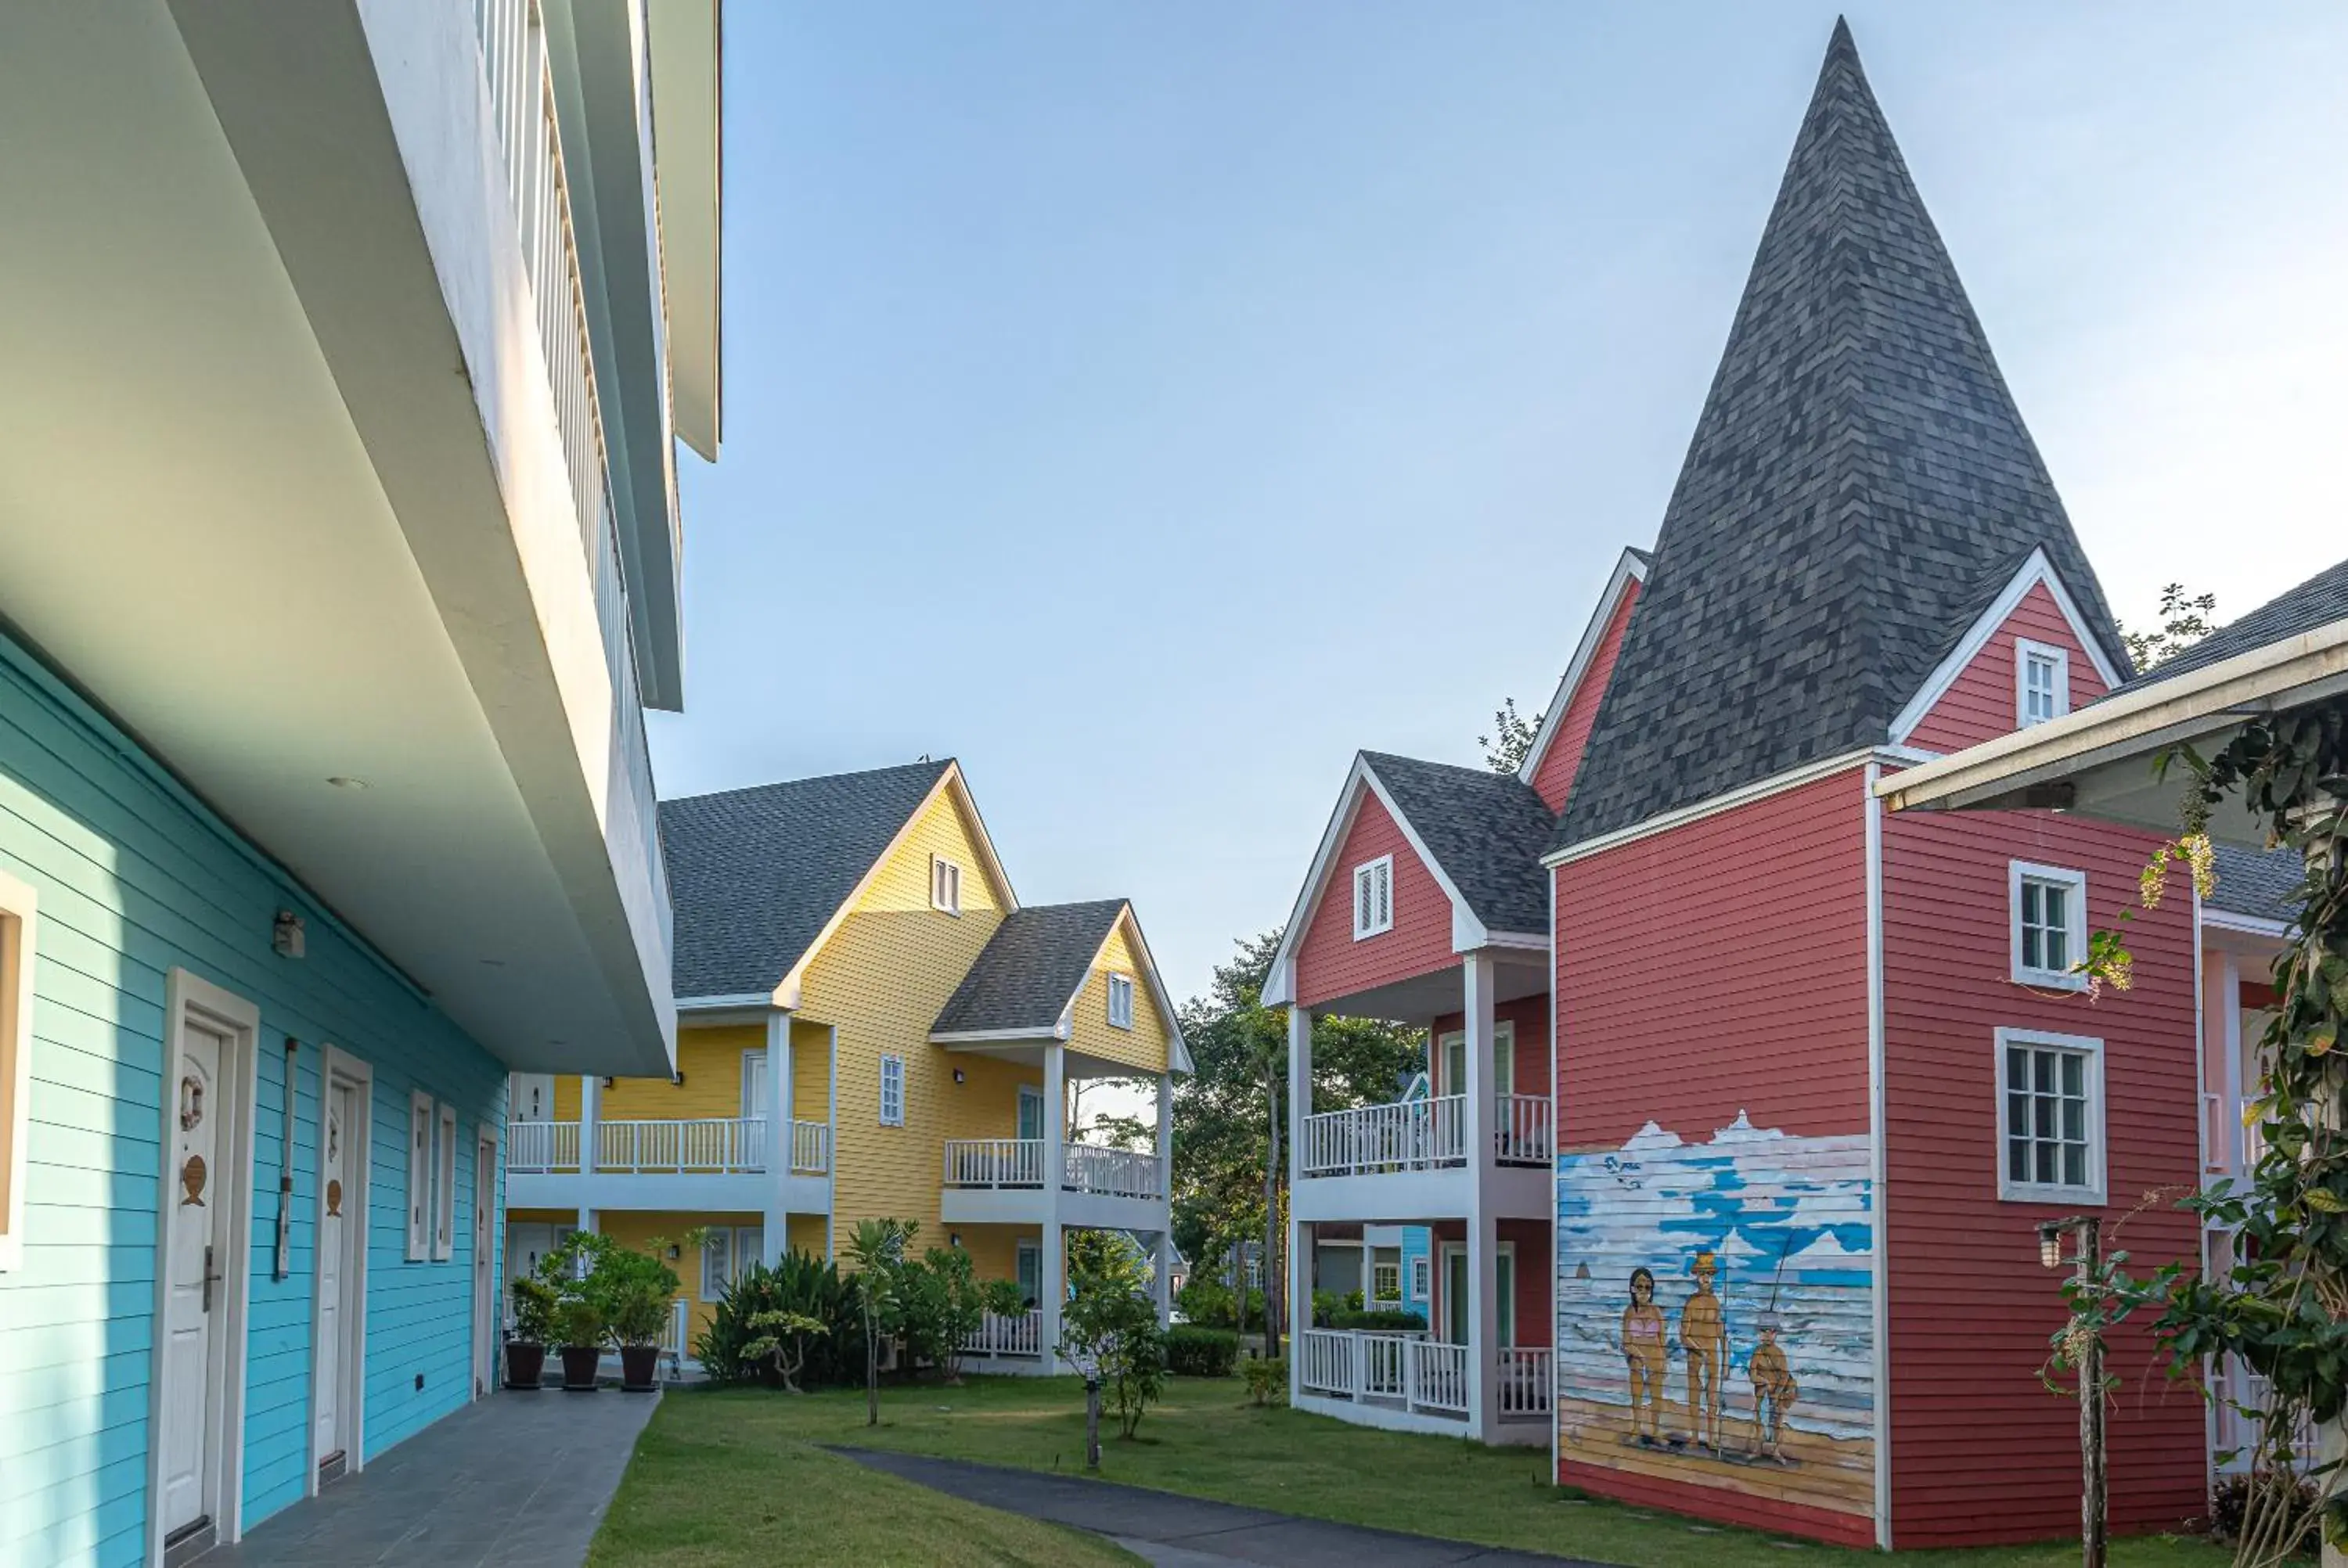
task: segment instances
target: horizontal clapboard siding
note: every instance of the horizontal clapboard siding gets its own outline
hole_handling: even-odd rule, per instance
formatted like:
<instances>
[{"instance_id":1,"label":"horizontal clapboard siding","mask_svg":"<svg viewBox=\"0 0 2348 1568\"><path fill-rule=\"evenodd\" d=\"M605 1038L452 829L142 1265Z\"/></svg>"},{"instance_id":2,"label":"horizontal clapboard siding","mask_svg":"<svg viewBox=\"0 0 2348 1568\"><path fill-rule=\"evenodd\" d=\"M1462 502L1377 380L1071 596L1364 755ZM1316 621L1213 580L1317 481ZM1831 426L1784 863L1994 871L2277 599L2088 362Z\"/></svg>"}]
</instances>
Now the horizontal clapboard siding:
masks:
<instances>
[{"instance_id":1,"label":"horizontal clapboard siding","mask_svg":"<svg viewBox=\"0 0 2348 1568\"><path fill-rule=\"evenodd\" d=\"M2082 993L2038 993L2010 981L2008 861L2017 859L2085 871L2091 926L2108 928L2133 897L2154 836L2051 814L1892 815L1884 834L1888 1264L1894 1542L1900 1548L2054 1537L2077 1529L2079 1466L2075 1406L2047 1394L2036 1377L2064 1313L2055 1281L2038 1263L2034 1225L2081 1206L2001 1202L1997 1195L1995 1029L2023 1027L2103 1039L2108 1109L2108 1225L2159 1189L2175 1189L2130 1219L2117 1239L2140 1271L2198 1254L2197 1228L2173 1200L2199 1179L2192 898L2183 886L2127 928L2137 964L2135 988L2091 1001ZM2163 1382L2140 1325L2116 1336L2109 1365L2124 1381L2109 1412L2112 1522L2118 1530L2169 1529L2205 1508L2204 1408L2189 1387Z\"/></svg>"},{"instance_id":2,"label":"horizontal clapboard siding","mask_svg":"<svg viewBox=\"0 0 2348 1568\"><path fill-rule=\"evenodd\" d=\"M40 901L29 1105L27 1245L23 1266L0 1279L0 1557L8 1562L116 1564L144 1558L166 974L182 967L259 1008L242 1499L247 1527L304 1496L308 1466L314 1205L322 1045L330 1041L374 1068L366 1447L372 1456L466 1401L470 1390L470 1218L474 1129L501 1122L503 1069L285 874L170 781L137 747L14 645L0 644L0 866L34 886ZM441 1264L404 1263L406 1107L417 1088L458 1109L457 1256ZM292 1085L295 1115L287 1279L273 1279L289 1036L298 1040ZM272 952L272 918L281 907L304 916L308 956L295 962Z\"/></svg>"},{"instance_id":3,"label":"horizontal clapboard siding","mask_svg":"<svg viewBox=\"0 0 2348 1568\"><path fill-rule=\"evenodd\" d=\"M2033 587L1908 736L1909 744L1937 752L1952 752L2012 732L2019 726L2016 646L2019 638L2063 649L2068 655L2069 705L2075 711L2106 693L2106 688L2081 637L2044 584Z\"/></svg>"},{"instance_id":4,"label":"horizontal clapboard siding","mask_svg":"<svg viewBox=\"0 0 2348 1568\"><path fill-rule=\"evenodd\" d=\"M1448 897L1375 794L1365 789L1354 819L1327 874L1327 881L1296 956L1295 990L1301 1005L1313 1007L1457 964L1452 943L1452 907ZM1354 937L1354 867L1389 854L1393 856L1391 929L1357 940Z\"/></svg>"}]
</instances>

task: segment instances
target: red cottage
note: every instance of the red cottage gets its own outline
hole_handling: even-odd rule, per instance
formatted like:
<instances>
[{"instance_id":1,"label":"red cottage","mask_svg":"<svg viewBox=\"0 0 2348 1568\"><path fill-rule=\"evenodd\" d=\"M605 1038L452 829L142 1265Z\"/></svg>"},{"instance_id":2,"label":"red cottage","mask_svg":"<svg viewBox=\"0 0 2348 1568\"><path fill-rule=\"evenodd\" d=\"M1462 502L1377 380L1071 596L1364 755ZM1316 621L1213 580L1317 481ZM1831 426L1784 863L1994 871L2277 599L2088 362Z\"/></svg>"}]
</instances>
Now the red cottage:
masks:
<instances>
[{"instance_id":1,"label":"red cottage","mask_svg":"<svg viewBox=\"0 0 2348 1568\"><path fill-rule=\"evenodd\" d=\"M2063 1307L2037 1255L2040 1220L2100 1211L2139 1260L2196 1256L2202 1241L2173 1198L2236 1156L2202 1142L2236 1083L2201 1060L2202 927L2189 889L2134 919L2135 987L2092 995L2071 968L2134 897L2154 833L2028 812L1886 818L1871 791L1882 774L2088 704L2128 678L2112 615L1862 73L1849 31L1838 24L1653 553L1625 552L1517 777L1367 753L1358 758L1301 896L1266 995L1292 1008L1294 1300L1305 1303L1317 1231L1378 1223L1427 1225L1440 1255L1425 1337L1296 1328L1295 1402L1352 1419L1552 1441L1560 1482L1629 1501L1849 1544L1923 1546L2058 1536L2077 1523L2076 1413L2037 1378ZM2112 1517L2120 1530L2168 1528L2203 1511L2212 1435L2195 1391L2152 1377L2142 1334L2123 1335L2111 1361L2128 1378L2110 1419ZM1430 1084L1391 1105L1321 1112L1309 1103L1309 1016L1313 1011L1404 1019L1434 1030ZM2205 999L2232 1039L2255 990ZM2236 916L2237 975L2271 930Z\"/></svg>"}]
</instances>

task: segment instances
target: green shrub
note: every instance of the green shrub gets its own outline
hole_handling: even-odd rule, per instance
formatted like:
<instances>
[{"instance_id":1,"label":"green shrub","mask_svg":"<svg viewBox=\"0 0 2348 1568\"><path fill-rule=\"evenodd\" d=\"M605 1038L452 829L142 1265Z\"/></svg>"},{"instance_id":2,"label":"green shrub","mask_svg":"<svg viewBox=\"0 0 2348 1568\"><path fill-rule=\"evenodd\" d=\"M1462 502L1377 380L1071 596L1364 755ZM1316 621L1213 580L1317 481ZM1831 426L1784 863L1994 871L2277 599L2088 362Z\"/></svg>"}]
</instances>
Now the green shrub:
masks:
<instances>
[{"instance_id":1,"label":"green shrub","mask_svg":"<svg viewBox=\"0 0 2348 1568\"><path fill-rule=\"evenodd\" d=\"M553 1312L553 1333L555 1345L563 1349L602 1348L610 1325L601 1307L593 1301L581 1296L562 1300Z\"/></svg>"},{"instance_id":2,"label":"green shrub","mask_svg":"<svg viewBox=\"0 0 2348 1568\"><path fill-rule=\"evenodd\" d=\"M1236 1331L1179 1323L1169 1329L1165 1339L1169 1369L1179 1376L1216 1378L1231 1376L1238 1358L1239 1340Z\"/></svg>"},{"instance_id":3,"label":"green shrub","mask_svg":"<svg viewBox=\"0 0 2348 1568\"><path fill-rule=\"evenodd\" d=\"M1251 1359L1245 1363L1245 1378L1251 1403L1258 1406L1286 1405L1288 1394L1288 1361L1284 1357Z\"/></svg>"},{"instance_id":4,"label":"green shrub","mask_svg":"<svg viewBox=\"0 0 2348 1568\"><path fill-rule=\"evenodd\" d=\"M560 1297L556 1289L536 1277L525 1275L513 1280L510 1286L512 1301L514 1323L513 1337L518 1342L543 1347L551 1342L553 1315Z\"/></svg>"},{"instance_id":5,"label":"green shrub","mask_svg":"<svg viewBox=\"0 0 2348 1568\"><path fill-rule=\"evenodd\" d=\"M1260 1288L1247 1291L1246 1322L1240 1322L1234 1296L1226 1283L1211 1277L1197 1276L1188 1282L1175 1298L1175 1305L1185 1321L1204 1327L1244 1330L1262 1330L1265 1299Z\"/></svg>"},{"instance_id":6,"label":"green shrub","mask_svg":"<svg viewBox=\"0 0 2348 1568\"><path fill-rule=\"evenodd\" d=\"M1427 1326L1425 1317L1418 1312L1392 1309L1365 1310L1351 1309L1334 1312L1328 1326L1333 1328L1385 1332L1425 1331Z\"/></svg>"},{"instance_id":7,"label":"green shrub","mask_svg":"<svg viewBox=\"0 0 2348 1568\"><path fill-rule=\"evenodd\" d=\"M712 1382L785 1387L781 1371L769 1355L757 1354L751 1347L770 1337L758 1320L763 1315L778 1313L810 1318L828 1327L822 1334L808 1334L797 1380L800 1387L860 1386L864 1380L865 1346L860 1300L853 1279L841 1276L836 1266L793 1249L774 1266L754 1265L742 1268L716 1305L710 1327L696 1337L694 1351Z\"/></svg>"}]
</instances>

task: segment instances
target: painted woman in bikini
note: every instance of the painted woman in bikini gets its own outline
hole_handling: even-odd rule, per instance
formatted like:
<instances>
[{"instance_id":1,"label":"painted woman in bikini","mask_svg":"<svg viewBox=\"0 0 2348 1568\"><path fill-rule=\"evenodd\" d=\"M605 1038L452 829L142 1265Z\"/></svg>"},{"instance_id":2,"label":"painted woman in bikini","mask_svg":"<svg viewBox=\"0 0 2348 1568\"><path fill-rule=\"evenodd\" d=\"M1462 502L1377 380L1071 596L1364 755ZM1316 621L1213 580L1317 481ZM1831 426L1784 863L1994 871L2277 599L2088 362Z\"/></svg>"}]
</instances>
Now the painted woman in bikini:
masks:
<instances>
[{"instance_id":1,"label":"painted woman in bikini","mask_svg":"<svg viewBox=\"0 0 2348 1568\"><path fill-rule=\"evenodd\" d=\"M1622 1350L1628 1365L1632 1430L1638 1442L1653 1447L1662 1440L1661 1411L1668 1365L1665 1318L1654 1302L1655 1282L1653 1273L1643 1266L1633 1269L1630 1278L1631 1301L1622 1317Z\"/></svg>"}]
</instances>

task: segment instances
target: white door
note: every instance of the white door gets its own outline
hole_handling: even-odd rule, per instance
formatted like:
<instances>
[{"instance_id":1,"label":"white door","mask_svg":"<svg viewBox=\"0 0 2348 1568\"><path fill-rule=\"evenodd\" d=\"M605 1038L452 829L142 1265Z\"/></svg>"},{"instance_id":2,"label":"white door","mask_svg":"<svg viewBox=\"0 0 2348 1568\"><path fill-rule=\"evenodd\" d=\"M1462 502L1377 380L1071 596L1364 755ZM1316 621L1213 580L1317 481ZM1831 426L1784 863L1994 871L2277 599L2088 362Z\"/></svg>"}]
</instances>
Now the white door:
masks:
<instances>
[{"instance_id":1,"label":"white door","mask_svg":"<svg viewBox=\"0 0 2348 1568\"><path fill-rule=\"evenodd\" d=\"M510 1120L535 1122L551 1121L553 1116L553 1076L550 1074L515 1074L512 1078Z\"/></svg>"},{"instance_id":2,"label":"white door","mask_svg":"<svg viewBox=\"0 0 2348 1568\"><path fill-rule=\"evenodd\" d=\"M473 1278L473 1344L476 1367L474 1398L483 1398L498 1386L499 1337L495 1319L495 1246L497 1144L493 1137L484 1134L477 1140L472 1225Z\"/></svg>"},{"instance_id":3,"label":"white door","mask_svg":"<svg viewBox=\"0 0 2348 1568\"><path fill-rule=\"evenodd\" d=\"M356 1275L350 1254L355 1205L349 1153L355 1128L356 1091L353 1085L338 1081L332 1083L327 1100L324 1161L324 1201L318 1239L318 1378L314 1450L322 1467L347 1451L347 1412L345 1402L351 1327L346 1294Z\"/></svg>"},{"instance_id":4,"label":"white door","mask_svg":"<svg viewBox=\"0 0 2348 1568\"><path fill-rule=\"evenodd\" d=\"M741 1103L740 1115L744 1118L765 1118L768 1112L768 1059L763 1050L745 1052L743 1058Z\"/></svg>"},{"instance_id":5,"label":"white door","mask_svg":"<svg viewBox=\"0 0 2348 1568\"><path fill-rule=\"evenodd\" d=\"M216 1386L224 1347L225 1291L232 1260L225 1258L227 1228L218 1220L228 1201L224 1155L219 1131L225 1108L222 1070L230 1044L226 1037L190 1018L181 1027L178 1064L164 1335L164 1402L161 1440L161 1523L167 1539L218 1518L214 1496Z\"/></svg>"},{"instance_id":6,"label":"white door","mask_svg":"<svg viewBox=\"0 0 2348 1568\"><path fill-rule=\"evenodd\" d=\"M1491 1086L1496 1097L1513 1093L1514 1043L1512 1020L1498 1021L1494 1034ZM1447 1096L1466 1093L1466 1032L1457 1030L1442 1037L1443 1086L1440 1092Z\"/></svg>"},{"instance_id":7,"label":"white door","mask_svg":"<svg viewBox=\"0 0 2348 1568\"><path fill-rule=\"evenodd\" d=\"M540 1261L558 1245L553 1225L524 1222L510 1225L507 1229L506 1246L506 1276L510 1281L534 1276Z\"/></svg>"}]
</instances>

